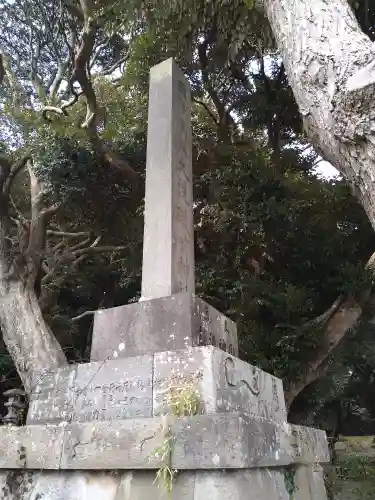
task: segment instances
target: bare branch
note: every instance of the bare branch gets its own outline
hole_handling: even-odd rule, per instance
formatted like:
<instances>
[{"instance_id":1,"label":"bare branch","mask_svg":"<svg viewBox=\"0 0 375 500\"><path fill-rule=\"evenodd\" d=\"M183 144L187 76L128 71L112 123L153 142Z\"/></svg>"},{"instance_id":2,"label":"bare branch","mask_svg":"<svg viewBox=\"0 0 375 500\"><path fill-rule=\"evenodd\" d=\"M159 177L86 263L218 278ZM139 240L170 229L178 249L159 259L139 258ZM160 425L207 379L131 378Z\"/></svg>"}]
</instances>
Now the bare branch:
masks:
<instances>
[{"instance_id":1,"label":"bare branch","mask_svg":"<svg viewBox=\"0 0 375 500\"><path fill-rule=\"evenodd\" d=\"M73 255L77 257L83 255L97 254L112 253L118 252L122 251L126 249L126 246L98 246L94 247L90 246L90 247L78 250L73 253Z\"/></svg>"},{"instance_id":2,"label":"bare branch","mask_svg":"<svg viewBox=\"0 0 375 500\"><path fill-rule=\"evenodd\" d=\"M198 99L193 99L193 103L194 102L202 106L208 113L216 125L218 125L218 119L214 112L212 111L207 103Z\"/></svg>"},{"instance_id":3,"label":"bare branch","mask_svg":"<svg viewBox=\"0 0 375 500\"><path fill-rule=\"evenodd\" d=\"M112 37L108 37L106 41L97 45L93 50L93 57L91 58L90 65L90 70L92 69L96 62L100 54L100 52L110 44L111 40Z\"/></svg>"},{"instance_id":4,"label":"bare branch","mask_svg":"<svg viewBox=\"0 0 375 500\"><path fill-rule=\"evenodd\" d=\"M53 106L45 106L42 110L42 117L47 121L52 122L51 118L48 116L50 112L51 113L61 116L66 116L68 115L65 109Z\"/></svg>"},{"instance_id":5,"label":"bare branch","mask_svg":"<svg viewBox=\"0 0 375 500\"><path fill-rule=\"evenodd\" d=\"M65 232L61 231L47 230L47 234L48 236L52 236L64 238L78 238L91 236L89 232L75 232L77 233L71 232Z\"/></svg>"},{"instance_id":6,"label":"bare branch","mask_svg":"<svg viewBox=\"0 0 375 500\"><path fill-rule=\"evenodd\" d=\"M2 83L5 76L5 69L3 63L3 56L0 52L0 84Z\"/></svg>"},{"instance_id":7,"label":"bare branch","mask_svg":"<svg viewBox=\"0 0 375 500\"><path fill-rule=\"evenodd\" d=\"M86 248L90 243L91 239L90 235L89 237L80 242L73 246L67 248L65 253L71 255L77 250L79 249Z\"/></svg>"},{"instance_id":8,"label":"bare branch","mask_svg":"<svg viewBox=\"0 0 375 500\"><path fill-rule=\"evenodd\" d=\"M28 244L24 254L26 265L25 271L26 275L24 277L26 287L33 288L40 271L45 255L47 225L52 216L57 212L61 204L57 203L45 209L44 200L44 193L42 184L35 174L31 162L28 162L28 168L30 179L31 205L31 210L32 216L28 236Z\"/></svg>"},{"instance_id":9,"label":"bare branch","mask_svg":"<svg viewBox=\"0 0 375 500\"><path fill-rule=\"evenodd\" d=\"M69 67L70 59L70 55L68 55L65 60L59 63L59 66L57 71L52 81L48 86L51 100L54 100L56 97L62 82L64 76Z\"/></svg>"},{"instance_id":10,"label":"bare branch","mask_svg":"<svg viewBox=\"0 0 375 500\"><path fill-rule=\"evenodd\" d=\"M74 16L78 21L83 22L84 18L84 16L82 10L73 3L73 1L69 0L63 0L63 2L70 14Z\"/></svg>"},{"instance_id":11,"label":"bare branch","mask_svg":"<svg viewBox=\"0 0 375 500\"><path fill-rule=\"evenodd\" d=\"M320 325L328 321L337 310L339 307L343 299L343 295L340 295L334 302L329 309L319 316L309 321L299 328L303 329Z\"/></svg>"},{"instance_id":12,"label":"bare branch","mask_svg":"<svg viewBox=\"0 0 375 500\"><path fill-rule=\"evenodd\" d=\"M108 68L104 68L102 72L100 72L104 75L109 75L111 74L118 68L128 60L129 56L130 55L127 55L120 58L109 67Z\"/></svg>"},{"instance_id":13,"label":"bare branch","mask_svg":"<svg viewBox=\"0 0 375 500\"><path fill-rule=\"evenodd\" d=\"M7 154L0 152L0 189L1 191L10 174L11 168L11 160L9 156Z\"/></svg>"},{"instance_id":14,"label":"bare branch","mask_svg":"<svg viewBox=\"0 0 375 500\"><path fill-rule=\"evenodd\" d=\"M23 215L16 205L12 197L13 196L9 196L9 199L12 206L18 217L17 223L16 220L14 221L17 225L19 221L22 223L24 223L29 220Z\"/></svg>"},{"instance_id":15,"label":"bare branch","mask_svg":"<svg viewBox=\"0 0 375 500\"><path fill-rule=\"evenodd\" d=\"M42 211L42 215L47 223L49 221L58 211L61 207L62 203L58 202L53 205L47 208Z\"/></svg>"},{"instance_id":16,"label":"bare branch","mask_svg":"<svg viewBox=\"0 0 375 500\"><path fill-rule=\"evenodd\" d=\"M81 314L72 318L71 319L72 322L77 322L81 320L81 319L85 317L94 315L97 311L95 310L88 310Z\"/></svg>"}]
</instances>

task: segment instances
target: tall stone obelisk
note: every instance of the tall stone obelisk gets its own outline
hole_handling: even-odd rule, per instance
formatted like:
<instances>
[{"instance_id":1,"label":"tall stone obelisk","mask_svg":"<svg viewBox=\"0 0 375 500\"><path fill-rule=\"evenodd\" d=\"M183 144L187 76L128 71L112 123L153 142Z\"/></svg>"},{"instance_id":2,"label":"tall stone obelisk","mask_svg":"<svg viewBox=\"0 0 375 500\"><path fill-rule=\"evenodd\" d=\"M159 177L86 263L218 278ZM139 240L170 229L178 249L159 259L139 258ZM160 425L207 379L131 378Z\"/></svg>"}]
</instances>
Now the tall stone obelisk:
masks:
<instances>
[{"instance_id":1,"label":"tall stone obelisk","mask_svg":"<svg viewBox=\"0 0 375 500\"><path fill-rule=\"evenodd\" d=\"M194 270L193 198L192 187L191 101L189 84L173 59L169 59L151 68L149 99L147 154L144 234L142 280L142 300L152 299L169 296L179 292L194 292L195 285Z\"/></svg>"}]
</instances>

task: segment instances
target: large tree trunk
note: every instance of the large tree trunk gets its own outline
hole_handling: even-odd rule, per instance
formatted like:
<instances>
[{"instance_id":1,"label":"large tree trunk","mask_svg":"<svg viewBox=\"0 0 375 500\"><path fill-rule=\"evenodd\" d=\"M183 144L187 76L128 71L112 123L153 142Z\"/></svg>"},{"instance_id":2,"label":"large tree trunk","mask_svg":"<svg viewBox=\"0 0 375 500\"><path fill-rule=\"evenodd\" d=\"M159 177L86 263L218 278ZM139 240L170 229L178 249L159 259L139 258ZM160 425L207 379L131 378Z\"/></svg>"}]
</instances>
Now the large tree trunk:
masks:
<instances>
[{"instance_id":1,"label":"large tree trunk","mask_svg":"<svg viewBox=\"0 0 375 500\"><path fill-rule=\"evenodd\" d=\"M375 113L373 104L375 96L375 46L361 30L349 5L346 0L264 0L264 7L284 62L287 76L301 113L307 135L314 147L343 174L353 188L353 192L363 206L375 230ZM292 383L286 395L289 406L297 395L309 384L324 374L326 361L331 351L360 320L365 306L370 297L367 290L360 299L344 298L339 307L329 318L325 331L322 346L312 357L299 381Z\"/></svg>"},{"instance_id":2,"label":"large tree trunk","mask_svg":"<svg viewBox=\"0 0 375 500\"><path fill-rule=\"evenodd\" d=\"M264 0L265 7L278 47L282 54L288 78L303 118L306 132L312 143L327 161L331 162L346 178L352 186L355 194L363 206L375 229L375 109L373 104L375 97L375 51L374 44L361 30L349 5L346 0Z\"/></svg>"},{"instance_id":3,"label":"large tree trunk","mask_svg":"<svg viewBox=\"0 0 375 500\"><path fill-rule=\"evenodd\" d=\"M4 341L17 369L25 389L28 394L44 373L67 364L66 358L61 347L45 322L42 315L35 292L25 287L23 283L17 281L8 283L4 281L0 283L0 325Z\"/></svg>"},{"instance_id":4,"label":"large tree trunk","mask_svg":"<svg viewBox=\"0 0 375 500\"><path fill-rule=\"evenodd\" d=\"M45 210L43 202L43 191L29 164L32 219L20 235L17 252L15 245L11 243L11 220L9 216L9 191L11 183L17 173L27 162L27 158L11 169L7 158L3 158L0 162L0 328L4 341L22 381L26 392L30 393L40 377L46 372L67 364L67 360L59 344L43 318L34 287L44 254L47 224L54 211L53 206Z\"/></svg>"}]
</instances>

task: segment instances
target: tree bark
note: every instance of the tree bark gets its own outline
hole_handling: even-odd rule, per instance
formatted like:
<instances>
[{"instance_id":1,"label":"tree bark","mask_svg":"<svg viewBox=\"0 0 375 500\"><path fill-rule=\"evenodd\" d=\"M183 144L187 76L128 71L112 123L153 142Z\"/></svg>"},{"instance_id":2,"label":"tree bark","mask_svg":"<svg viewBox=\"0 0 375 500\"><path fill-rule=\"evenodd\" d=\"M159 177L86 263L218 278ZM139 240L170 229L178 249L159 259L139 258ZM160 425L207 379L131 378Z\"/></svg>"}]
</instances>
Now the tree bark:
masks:
<instances>
[{"instance_id":1,"label":"tree bark","mask_svg":"<svg viewBox=\"0 0 375 500\"><path fill-rule=\"evenodd\" d=\"M44 373L66 365L67 361L62 349L43 318L34 290L26 288L23 283L17 281L7 284L1 280L0 285L0 325L4 341L18 371L26 392L30 393L37 382Z\"/></svg>"},{"instance_id":2,"label":"tree bark","mask_svg":"<svg viewBox=\"0 0 375 500\"><path fill-rule=\"evenodd\" d=\"M283 57L287 76L302 116L306 132L313 145L327 161L337 168L352 185L354 193L363 206L375 229L375 112L373 104L375 96L375 55L374 44L361 30L349 5L346 0L264 0L265 9L279 49Z\"/></svg>"},{"instance_id":3,"label":"tree bark","mask_svg":"<svg viewBox=\"0 0 375 500\"><path fill-rule=\"evenodd\" d=\"M288 409L294 400L302 391L306 387L320 378L324 376L328 367L327 362L328 358L331 353L343 339L347 333L354 328L361 317L363 310L363 305L361 301L357 300L353 297L339 299L329 310L329 313L324 317L323 326L324 328L322 341L319 347L307 364L303 373L299 379L291 382L285 392L285 400ZM367 298L366 294L363 298Z\"/></svg>"},{"instance_id":4,"label":"tree bark","mask_svg":"<svg viewBox=\"0 0 375 500\"><path fill-rule=\"evenodd\" d=\"M4 169L4 163L0 171L0 247L0 327L4 342L19 374L27 393L31 392L34 386L45 371L51 371L68 363L61 347L45 322L34 289L36 276L44 255L45 237L48 220L54 211L53 207L45 208L42 202L42 191L36 178L32 174L30 165L32 220L20 239L18 253L10 241L9 193L11 180L19 169L18 164L12 170Z\"/></svg>"},{"instance_id":5,"label":"tree bark","mask_svg":"<svg viewBox=\"0 0 375 500\"><path fill-rule=\"evenodd\" d=\"M323 158L332 163L349 182L355 195L364 208L375 230L375 113L373 105L375 94L375 46L362 31L347 0L264 0L264 7L284 63L287 76L302 116L307 137ZM360 318L369 295L368 290L360 299L346 298L328 320L321 348L313 356L300 380L291 384L286 394L288 407L305 387L323 375L325 363L330 353L344 337L349 330L355 327Z\"/></svg>"}]
</instances>

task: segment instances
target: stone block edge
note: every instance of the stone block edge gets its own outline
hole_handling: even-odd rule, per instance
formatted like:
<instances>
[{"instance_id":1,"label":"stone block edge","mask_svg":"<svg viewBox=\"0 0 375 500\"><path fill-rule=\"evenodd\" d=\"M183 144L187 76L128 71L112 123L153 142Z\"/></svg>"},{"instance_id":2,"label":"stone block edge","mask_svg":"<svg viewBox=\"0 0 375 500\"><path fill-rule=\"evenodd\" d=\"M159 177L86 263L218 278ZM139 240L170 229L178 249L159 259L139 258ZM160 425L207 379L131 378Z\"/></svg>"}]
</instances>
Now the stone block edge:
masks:
<instances>
[{"instance_id":1,"label":"stone block edge","mask_svg":"<svg viewBox=\"0 0 375 500\"><path fill-rule=\"evenodd\" d=\"M308 464L329 463L330 456L325 432L317 429L301 427L286 423L282 423L240 413L228 413L176 418L169 416L161 417L52 425L0 426L0 469L62 470L130 470L135 469L156 470L162 465L157 457L152 457L153 451L165 441L165 430L168 428L175 441L172 447L172 467L181 470L204 469L249 469L257 467L277 467L295 464ZM272 444L266 454L257 453L257 447L265 440L264 435L272 436Z\"/></svg>"}]
</instances>

